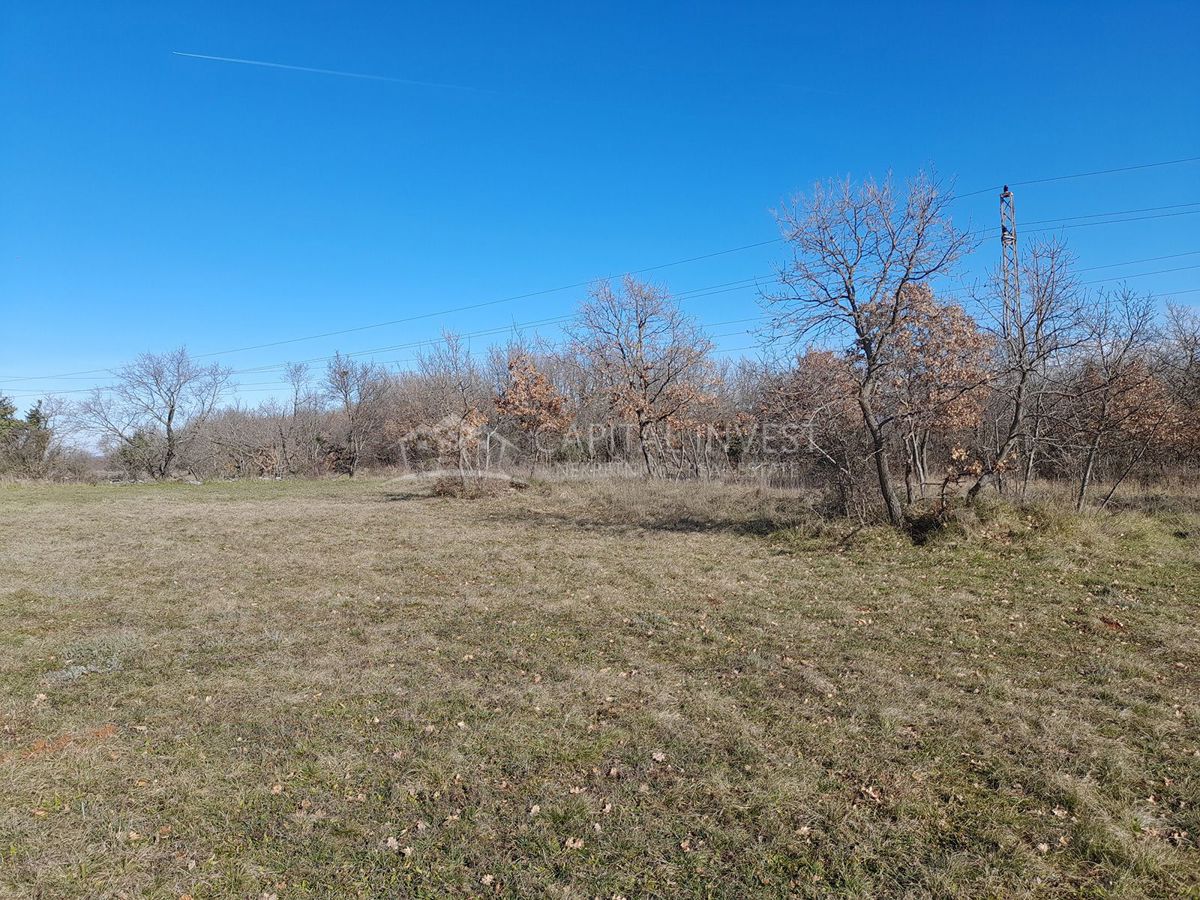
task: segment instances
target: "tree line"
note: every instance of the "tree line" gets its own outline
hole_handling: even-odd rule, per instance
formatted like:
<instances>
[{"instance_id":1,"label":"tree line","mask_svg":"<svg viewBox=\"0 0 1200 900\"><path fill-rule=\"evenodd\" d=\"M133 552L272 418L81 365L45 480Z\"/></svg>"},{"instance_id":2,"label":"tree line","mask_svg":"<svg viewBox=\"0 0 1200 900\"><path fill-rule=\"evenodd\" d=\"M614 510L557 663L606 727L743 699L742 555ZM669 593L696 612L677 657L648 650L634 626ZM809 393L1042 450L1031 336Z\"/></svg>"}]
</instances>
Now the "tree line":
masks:
<instances>
[{"instance_id":1,"label":"tree line","mask_svg":"<svg viewBox=\"0 0 1200 900\"><path fill-rule=\"evenodd\" d=\"M218 364L203 364L183 350L143 355L114 373L113 383L68 408L36 406L20 418L12 402L0 402L0 467L20 475L50 476L68 460L67 424L98 441L111 465L130 477L311 477L373 468L450 469L466 475L538 465L629 469L650 477L758 477L813 487L840 514L906 525L945 508L949 497L999 490L1023 498L1039 480L1068 485L1076 507L1110 503L1122 482L1193 476L1200 437L1200 316L1124 288L1090 292L1079 282L1071 250L1056 238L1022 245L1018 291L994 280L955 298L938 294L977 242L951 223L949 193L933 178L920 176L899 189L891 182L828 182L787 203L776 215L789 252L771 288L762 294L764 353L756 360L721 361L700 325L663 286L627 277L593 285L557 346L515 336L479 355L452 333L420 353L414 369L400 371L338 353L320 370L296 363L285 367L286 397L251 406L227 402L233 373Z\"/></svg>"}]
</instances>

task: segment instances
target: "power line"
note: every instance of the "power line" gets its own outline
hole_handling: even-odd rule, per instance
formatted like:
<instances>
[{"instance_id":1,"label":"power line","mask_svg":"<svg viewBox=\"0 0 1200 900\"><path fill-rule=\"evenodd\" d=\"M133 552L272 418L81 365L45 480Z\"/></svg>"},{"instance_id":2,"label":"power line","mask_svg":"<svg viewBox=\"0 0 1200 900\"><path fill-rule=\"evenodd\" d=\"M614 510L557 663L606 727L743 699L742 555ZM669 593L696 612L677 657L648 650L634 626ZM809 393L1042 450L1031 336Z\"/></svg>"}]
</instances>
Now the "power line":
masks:
<instances>
[{"instance_id":1,"label":"power line","mask_svg":"<svg viewBox=\"0 0 1200 900\"><path fill-rule=\"evenodd\" d=\"M762 279L774 277L773 273L753 276L748 278L706 287L698 288L675 295L676 299L691 299L725 293L756 283ZM1079 218L1096 218L1102 216L1117 216L1133 212L1143 212L1161 209L1175 209L1181 206L1200 206L1200 201L1187 204L1181 204L1165 207L1152 207L1134 210L1117 211L1109 213L1097 213L1084 216L1077 216L1052 219L1037 220L1034 224L1039 224L1049 222L1069 222ZM1029 229L1035 232L1064 228L1081 227L1085 225L1110 224L1119 224L1123 222L1165 217L1158 215L1111 219L1101 222L1093 222L1055 226L1039 229ZM350 356L358 356L433 343L439 343L439 339L431 339L411 343L351 352L343 355ZM724 252L734 252L752 247L761 246L780 242L784 239L780 238L751 245L745 245L729 251L720 251L692 258L686 261L691 261L710 258ZM282 367L289 364L285 362L242 370L243 372L264 371ZM502 332L508 330L510 326L504 326L500 328L465 336L482 336ZM332 355L326 355L307 359L300 362L319 362L333 359ZM640 273L678 264L685 261L679 261L636 271ZM566 321L572 317L569 315L557 317L540 323L529 324L547 324L558 321ZM1176 215L1187 215L1200 213L1200 209L1185 212L1164 214L1165 216ZM298 338L263 346L274 346L280 343L290 343L307 338ZM411 319L431 317L440 313L426 313ZM498 300L474 306L494 305L505 300ZM594 283L594 281L576 283L573 287L577 287ZM378 326L362 326L351 331L364 330L368 328ZM539 293L549 293L558 289L553 289ZM729 284L736 287L725 289ZM534 296L534 293L521 296ZM519 324L511 327L521 327ZM464 309L469 307L462 307L458 309Z\"/></svg>"},{"instance_id":2,"label":"power line","mask_svg":"<svg viewBox=\"0 0 1200 900\"><path fill-rule=\"evenodd\" d=\"M98 388L81 388L55 391L36 391L16 392L5 395L13 399L52 396L67 394L89 393ZM288 382L253 382L242 385L234 384L235 392L246 393L257 393L273 391L285 386ZM1176 271L1199 268L1200 265L1142 273L1086 282L1082 284L1093 284ZM468 337L505 331L511 328L532 327L540 327L540 323L515 323L514 325L459 336ZM1161 292L1159 297L1163 299L1200 292L1200 287ZM760 346L756 344L732 348L722 348L711 351L713 355L756 349ZM762 316L738 320L732 320L707 324L702 327L710 327L764 320ZM384 360L383 364L413 363L416 358ZM1188 253L1146 259L1141 261L1174 257L1193 254L1200 251L1192 251ZM730 336L747 332L743 330L710 337ZM422 344L441 343L440 338L416 343ZM96 386L101 390L110 390L112 385ZM1130 261L1113 265L1130 264L1139 261ZM557 318L553 321L570 318L570 316ZM253 386L256 390L243 390ZM1091 268L1103 268L1107 266L1093 267Z\"/></svg>"},{"instance_id":3,"label":"power line","mask_svg":"<svg viewBox=\"0 0 1200 900\"><path fill-rule=\"evenodd\" d=\"M1024 229L1028 232L1031 231L1035 233L1058 230L1068 228L1077 228L1148 220L1200 214L1200 209L1168 213L1163 213L1152 215L1123 218L1092 222L1077 222L1073 224L1061 225L1055 225L1033 229Z\"/></svg>"},{"instance_id":4,"label":"power line","mask_svg":"<svg viewBox=\"0 0 1200 900\"><path fill-rule=\"evenodd\" d=\"M197 354L197 358L252 349L260 349L324 337L356 332L468 310L561 291L571 288L593 284L595 281L583 281L571 285L473 304L435 312L424 313L410 317L337 331L295 338L227 351L219 351ZM1056 225L1024 230L1035 233L1070 228L1121 223L1200 213L1198 209L1169 213L1109 219L1103 221ZM748 249L783 242L783 237L736 247L636 270L641 273ZM94 369L55 375L15 376L4 378L8 382L20 382L40 380L56 380L96 374L108 374L111 369ZM1135 210L1118 211L1052 219L1036 220L1035 224L1051 222L1072 222L1076 219L1120 215L1126 212L1140 212L1158 209L1174 209L1180 206L1200 205L1200 202L1164 207L1152 207ZM287 363L267 365L240 371L261 371L281 367ZM761 275L728 284L743 284L773 275ZM299 361L307 362L328 360L331 356L322 356ZM994 232L996 228L987 228L970 234L983 234ZM346 355L361 355L377 351L373 349ZM398 345L378 350L397 349L405 345ZM48 393L66 393L64 391Z\"/></svg>"},{"instance_id":5,"label":"power line","mask_svg":"<svg viewBox=\"0 0 1200 900\"><path fill-rule=\"evenodd\" d=\"M762 280L774 277L774 273L765 273L692 289L673 295L678 301L722 294L755 285ZM457 335L466 338L489 336L523 328L534 328L569 321L573 315L564 315L545 319L518 323L512 323ZM342 354L349 357L363 356L397 350L436 345L444 342L444 338L430 338L399 344L365 349ZM1183 253L1136 259L1075 270L1081 272L1176 258L1198 254L1200 249ZM306 363L327 361L333 359L334 355L325 355L304 359L235 370L235 374L245 374L271 371L295 362ZM1200 266L1188 266L1098 280L1084 283L1089 284L1122 279L1126 277L1139 277L1197 268ZM412 358L388 360L384 363L402 363L416 361ZM756 321L757 319L736 320L736 322ZM733 324L728 321L711 325ZM270 384L281 384L284 382L270 382ZM1038 221L1061 221L1056 219ZM1065 218L1086 218L1082 216Z\"/></svg>"},{"instance_id":6,"label":"power line","mask_svg":"<svg viewBox=\"0 0 1200 900\"><path fill-rule=\"evenodd\" d=\"M1034 233L1057 230L1061 228L1088 227L1093 225L1116 224L1132 221L1187 215L1200 214L1200 209L1193 209L1142 216L1127 215L1134 213L1154 213L1158 210L1169 209L1180 210L1181 207L1200 206L1200 201L1161 207L1151 207L1128 210L1096 213L1083 215L1051 218L1024 223L1020 230ZM990 226L969 232L970 236L990 234L998 231L1001 226ZM1073 224L1050 224L1046 227L1038 228L1028 228L1029 225L1047 225L1047 223L1075 223ZM1103 219L1103 221L1089 222L1078 222L1077 219ZM1105 218L1103 217L1124 216L1126 218Z\"/></svg>"},{"instance_id":7,"label":"power line","mask_svg":"<svg viewBox=\"0 0 1200 900\"><path fill-rule=\"evenodd\" d=\"M550 294L592 285L599 279L593 278L565 285L432 312L344 329L225 350L195 354L198 359L278 346L352 333L432 318ZM629 274L640 274L784 242L784 238L780 237L716 251L688 258L629 271ZM1123 215L1135 212L1148 212L1185 206L1200 206L1200 201L1184 204L1094 214L1056 219L1039 220L1030 224L1041 224L1045 222L1071 221L1078 218L1094 218ZM1138 219L1115 219L1110 221L1090 224L1114 224ZM104 370L93 370L89 375ZM1157 218L1160 216L1146 216L1145 218Z\"/></svg>"},{"instance_id":8,"label":"power line","mask_svg":"<svg viewBox=\"0 0 1200 900\"><path fill-rule=\"evenodd\" d=\"M1075 269L1075 272L1083 272L1134 264L1171 259L1200 254L1200 250L1194 250L1175 254L1131 260L1117 263L1113 263L1087 267Z\"/></svg>"},{"instance_id":9,"label":"power line","mask_svg":"<svg viewBox=\"0 0 1200 900\"><path fill-rule=\"evenodd\" d=\"M460 338L469 338L490 336L520 329L532 329L569 321L574 316L567 315L534 321L509 324L455 335ZM445 337L422 340L342 354L348 357L362 356L404 349L412 349L445 343ZM90 393L98 389L104 391L111 390L114 385L99 385L84 388L43 391L34 390L18 391L6 395L13 398L55 396L70 394ZM328 361L334 359L336 354L265 366L236 370L232 374L265 374L295 362L304 363ZM675 299L690 299L696 296L709 296L743 288L739 287L722 290L710 290L711 285L678 294ZM763 320L761 316L702 324L705 328ZM417 358L383 360L380 364L387 365L416 362ZM287 382L259 382L251 384L274 384L282 386ZM755 279L742 279L741 283ZM741 282L728 282L724 284L735 284Z\"/></svg>"},{"instance_id":10,"label":"power line","mask_svg":"<svg viewBox=\"0 0 1200 900\"><path fill-rule=\"evenodd\" d=\"M1186 158L1150 163L1141 164L1087 172L1075 173L1045 178L1007 182L1008 186L1022 186L1055 182L1074 179L1120 173L1125 172L1183 164L1200 161L1200 155ZM956 195L956 200L989 192L1002 190L1005 185L997 185L970 192Z\"/></svg>"},{"instance_id":11,"label":"power line","mask_svg":"<svg viewBox=\"0 0 1200 900\"><path fill-rule=\"evenodd\" d=\"M438 311L424 313L398 319L351 328L220 351L197 354L197 357L208 357L284 345L301 341L341 335L369 329L405 323L505 303L593 285L599 279L593 278L570 284ZM779 242L782 238L775 238L660 264L631 271L629 274L641 274L755 248Z\"/></svg>"},{"instance_id":12,"label":"power line","mask_svg":"<svg viewBox=\"0 0 1200 900\"><path fill-rule=\"evenodd\" d=\"M756 285L761 280L776 277L773 272L692 289L671 295L676 301L718 295ZM485 330L458 335L462 337L479 336L503 332L509 329L569 320L573 315L564 315L550 319L526 323L514 323ZM441 338L431 338L403 344L371 348L341 354L345 356L359 356L428 344L441 343ZM328 355L234 370L235 375L278 368L294 363L318 362L332 359L333 355ZM93 380L85 375L63 375L59 376L30 376L4 379L11 382L43 379L50 380ZM110 369L90 370L97 373L110 373Z\"/></svg>"},{"instance_id":13,"label":"power line","mask_svg":"<svg viewBox=\"0 0 1200 900\"><path fill-rule=\"evenodd\" d=\"M487 301L418 314L412 316L343 329L224 350L193 354L197 358L204 358L278 346L310 340L336 336L400 324L532 298L593 285L602 278L592 278L565 285L505 297ZM629 274L642 274L782 242L780 237L716 251L630 271ZM21 381L59 378L108 373L111 369L92 369L54 375L24 376L7 377L7 381Z\"/></svg>"},{"instance_id":14,"label":"power line","mask_svg":"<svg viewBox=\"0 0 1200 900\"><path fill-rule=\"evenodd\" d=\"M772 278L774 274L762 274L692 289L673 295L680 300L693 299L738 291L756 284L764 278ZM489 336L523 328L535 328L567 321L573 317L569 314L522 323L513 323L458 335L465 338ZM363 356L397 350L436 345L443 342L443 338L430 338L399 344L373 348L341 354L350 357ZM234 374L253 374L273 371L295 362L305 363L322 362L334 359L334 354L234 370ZM1187 266L1090 281L1081 283L1087 285L1198 268L1199 266ZM68 394L89 393L93 388L44 391L33 390L13 392L8 396L54 396ZM1083 271L1193 255L1200 252L1196 250L1183 253L1128 261L1078 270ZM1100 224L1113 224L1161 216L1143 216L1130 219L1116 219L1103 222L1078 223L1031 230L1035 232ZM36 380L41 377L51 380L51 376L32 376L8 381ZM1038 220L1042 222L1055 221L1069 221L1078 217L1066 217L1062 219ZM1186 213L1166 214L1173 215L1200 213L1197 209ZM413 361L405 359L388 361L397 363ZM99 386L106 390L112 386ZM111 370L94 370L107 373Z\"/></svg>"},{"instance_id":15,"label":"power line","mask_svg":"<svg viewBox=\"0 0 1200 900\"><path fill-rule=\"evenodd\" d=\"M1176 253L1128 260L1105 264L1076 268L1072 271L1079 273L1137 264L1181 258L1200 254L1200 249ZM773 272L722 283L704 288L698 288L675 295L677 299L687 299L693 296L708 296L723 292L709 289L717 288L749 286L761 280L776 277ZM542 322L516 323L481 332L474 332L467 336L480 336L487 334L503 332L512 328L531 327L546 323L569 320L570 316L561 316L551 320L542 320ZM397 345L354 352L346 355L362 355L413 346L414 345ZM56 376L55 380L93 380L82 376L64 376ZM1140 275L1131 275L1110 279L1103 279L1085 284L1098 283L1109 280L1118 280L1122 277L1140 277ZM417 342L415 344L439 343L440 339L435 338ZM1165 272L1177 271L1176 268L1149 273L1141 273L1141 275L1158 274ZM237 371L242 374L256 371L255 367ZM317 357L306 361L322 361L332 357ZM21 394L37 394L46 392L32 391L22 391ZM285 364L266 367L257 367L265 370L279 367ZM406 362L412 360L391 360L390 362ZM268 382L267 384L283 384L283 382ZM52 393L62 393L65 391L53 391ZM98 370L106 372L110 370Z\"/></svg>"},{"instance_id":16,"label":"power line","mask_svg":"<svg viewBox=\"0 0 1200 900\"><path fill-rule=\"evenodd\" d=\"M742 290L769 275L763 275L694 289L673 295L676 300L688 300L728 293ZM462 338L488 336L525 327L533 327L570 321L573 317L573 313L530 322L514 323L457 335ZM347 357L356 357L443 343L445 338L428 338L420 340L350 352L340 354ZM236 370L234 374L243 374L270 371L297 362L301 363L324 362L335 358L333 354Z\"/></svg>"},{"instance_id":17,"label":"power line","mask_svg":"<svg viewBox=\"0 0 1200 900\"><path fill-rule=\"evenodd\" d=\"M1145 276L1169 273L1200 268L1200 264L1197 265L1185 266L1132 274L1116 276L1109 278L1080 282L1081 285L1086 285L1095 284L1113 281L1122 281L1131 278L1145 277Z\"/></svg>"},{"instance_id":18,"label":"power line","mask_svg":"<svg viewBox=\"0 0 1200 900\"><path fill-rule=\"evenodd\" d=\"M424 314L360 326L218 351L195 354L200 358L222 355L329 337L398 324L525 299L582 287L593 283L597 279L588 279L570 284ZM1141 164L1020 181L1008 182L1012 186L1038 184L1168 166L1200 161L1200 156ZM684 259L633 270L634 275L783 242L781 237L715 251ZM60 374L62 377L106 373L109 369L93 369ZM1001 185L956 195L959 199L1001 189ZM9 377L10 381L34 380L39 378L56 379L59 375Z\"/></svg>"},{"instance_id":19,"label":"power line","mask_svg":"<svg viewBox=\"0 0 1200 900\"><path fill-rule=\"evenodd\" d=\"M1200 200L1194 202L1118 211L1107 213L1098 213L1074 216L1062 217L1040 220L1023 223L1023 226L1042 224L1049 222L1072 221L1083 219L1089 219L1149 212L1156 212L1164 210L1181 209L1185 207L1200 206Z\"/></svg>"},{"instance_id":20,"label":"power line","mask_svg":"<svg viewBox=\"0 0 1200 900\"><path fill-rule=\"evenodd\" d=\"M198 358L206 358L330 337L436 317L564 291L590 285L597 280L593 278L560 286L402 318L343 329L224 350L194 354ZM1182 164L1200 161L1200 156L1055 176L1046 178L1009 182L1011 186L1038 184ZM778 237L634 270L629 274L640 274L783 242L784 238ZM109 373L110 369L93 369L50 375L5 377L7 381L56 380L60 378ZM1103 222L1081 223L1085 225L1108 224L1190 214L1185 212L1126 219L1113 219ZM1000 189L1001 185L957 195L956 199L973 196ZM1121 215L1125 213L1101 213L1093 215L1041 221L1070 221L1076 218L1093 218L1108 215ZM1031 229L1036 232L1055 229ZM1065 225L1057 227L1083 227Z\"/></svg>"}]
</instances>

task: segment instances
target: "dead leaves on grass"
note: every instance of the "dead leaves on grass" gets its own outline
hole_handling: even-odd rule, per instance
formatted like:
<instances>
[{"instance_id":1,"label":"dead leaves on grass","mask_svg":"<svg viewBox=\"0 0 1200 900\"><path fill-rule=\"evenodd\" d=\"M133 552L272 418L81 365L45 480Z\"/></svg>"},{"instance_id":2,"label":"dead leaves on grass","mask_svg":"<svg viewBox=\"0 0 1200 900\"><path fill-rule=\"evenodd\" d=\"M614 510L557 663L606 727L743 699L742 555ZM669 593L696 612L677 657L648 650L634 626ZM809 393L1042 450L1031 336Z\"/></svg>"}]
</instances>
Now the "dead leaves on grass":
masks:
<instances>
[{"instance_id":1,"label":"dead leaves on grass","mask_svg":"<svg viewBox=\"0 0 1200 900\"><path fill-rule=\"evenodd\" d=\"M69 748L80 748L105 741L117 733L117 726L111 722L97 728L82 732L68 732L51 739L38 739L19 755L21 759L28 760L59 753ZM4 762L8 762L12 757L0 757Z\"/></svg>"}]
</instances>

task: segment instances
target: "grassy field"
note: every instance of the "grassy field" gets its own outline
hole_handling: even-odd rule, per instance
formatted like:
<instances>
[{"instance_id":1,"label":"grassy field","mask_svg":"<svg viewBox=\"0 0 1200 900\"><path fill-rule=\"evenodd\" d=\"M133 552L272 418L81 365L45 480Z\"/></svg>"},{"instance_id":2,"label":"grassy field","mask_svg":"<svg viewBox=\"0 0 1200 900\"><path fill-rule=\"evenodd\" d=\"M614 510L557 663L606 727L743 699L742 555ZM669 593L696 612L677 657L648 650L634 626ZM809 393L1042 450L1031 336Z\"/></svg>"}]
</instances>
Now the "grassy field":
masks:
<instances>
[{"instance_id":1,"label":"grassy field","mask_svg":"<svg viewBox=\"0 0 1200 900\"><path fill-rule=\"evenodd\" d=\"M19 897L730 896L1197 896L1200 872L1200 514L1066 516L1044 510L988 510L918 546L887 530L814 525L791 498L699 485L559 484L477 501L430 497L412 482L365 481L133 486L0 486L0 895Z\"/></svg>"}]
</instances>

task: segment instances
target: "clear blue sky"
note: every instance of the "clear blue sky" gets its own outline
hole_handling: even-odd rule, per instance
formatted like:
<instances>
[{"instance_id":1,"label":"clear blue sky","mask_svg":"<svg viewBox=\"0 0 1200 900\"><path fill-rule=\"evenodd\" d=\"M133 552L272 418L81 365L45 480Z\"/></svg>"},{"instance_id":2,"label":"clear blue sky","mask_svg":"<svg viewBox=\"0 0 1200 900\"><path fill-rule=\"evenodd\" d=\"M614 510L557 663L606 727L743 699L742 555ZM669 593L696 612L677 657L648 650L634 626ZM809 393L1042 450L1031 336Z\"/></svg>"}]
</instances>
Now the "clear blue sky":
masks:
<instances>
[{"instance_id":1,"label":"clear blue sky","mask_svg":"<svg viewBox=\"0 0 1200 900\"><path fill-rule=\"evenodd\" d=\"M787 4L506 4L292 3L7 3L0 15L0 387L26 401L39 390L80 389L103 375L14 382L11 378L110 367L141 351L185 345L202 353L395 319L680 259L775 237L770 209L787 195L828 176L905 175L930 162L965 191L1015 181L1200 155L1200 6L1193 3ZM1017 188L1020 221L1200 202L1200 163ZM567 314L582 293L577 289L411 323L213 358L237 368L408 343L450 328L468 332ZM1065 231L1086 267L1200 249L1200 216L1183 215ZM657 271L654 275L678 292L769 272L780 248L763 247ZM705 323L742 319L758 313L753 288L686 301ZM1129 284L1162 292L1200 287L1200 268L1131 280ZM991 192L958 202L961 223L994 226L997 200ZM403 79L364 79L179 56L177 51ZM1198 256L1090 272L1097 277L1200 264ZM270 396L272 375L246 375L245 400ZM734 325L713 328L727 351L754 342ZM996 245L988 241L969 267L979 272L995 261ZM410 358L402 350L378 353L379 360Z\"/></svg>"}]
</instances>

